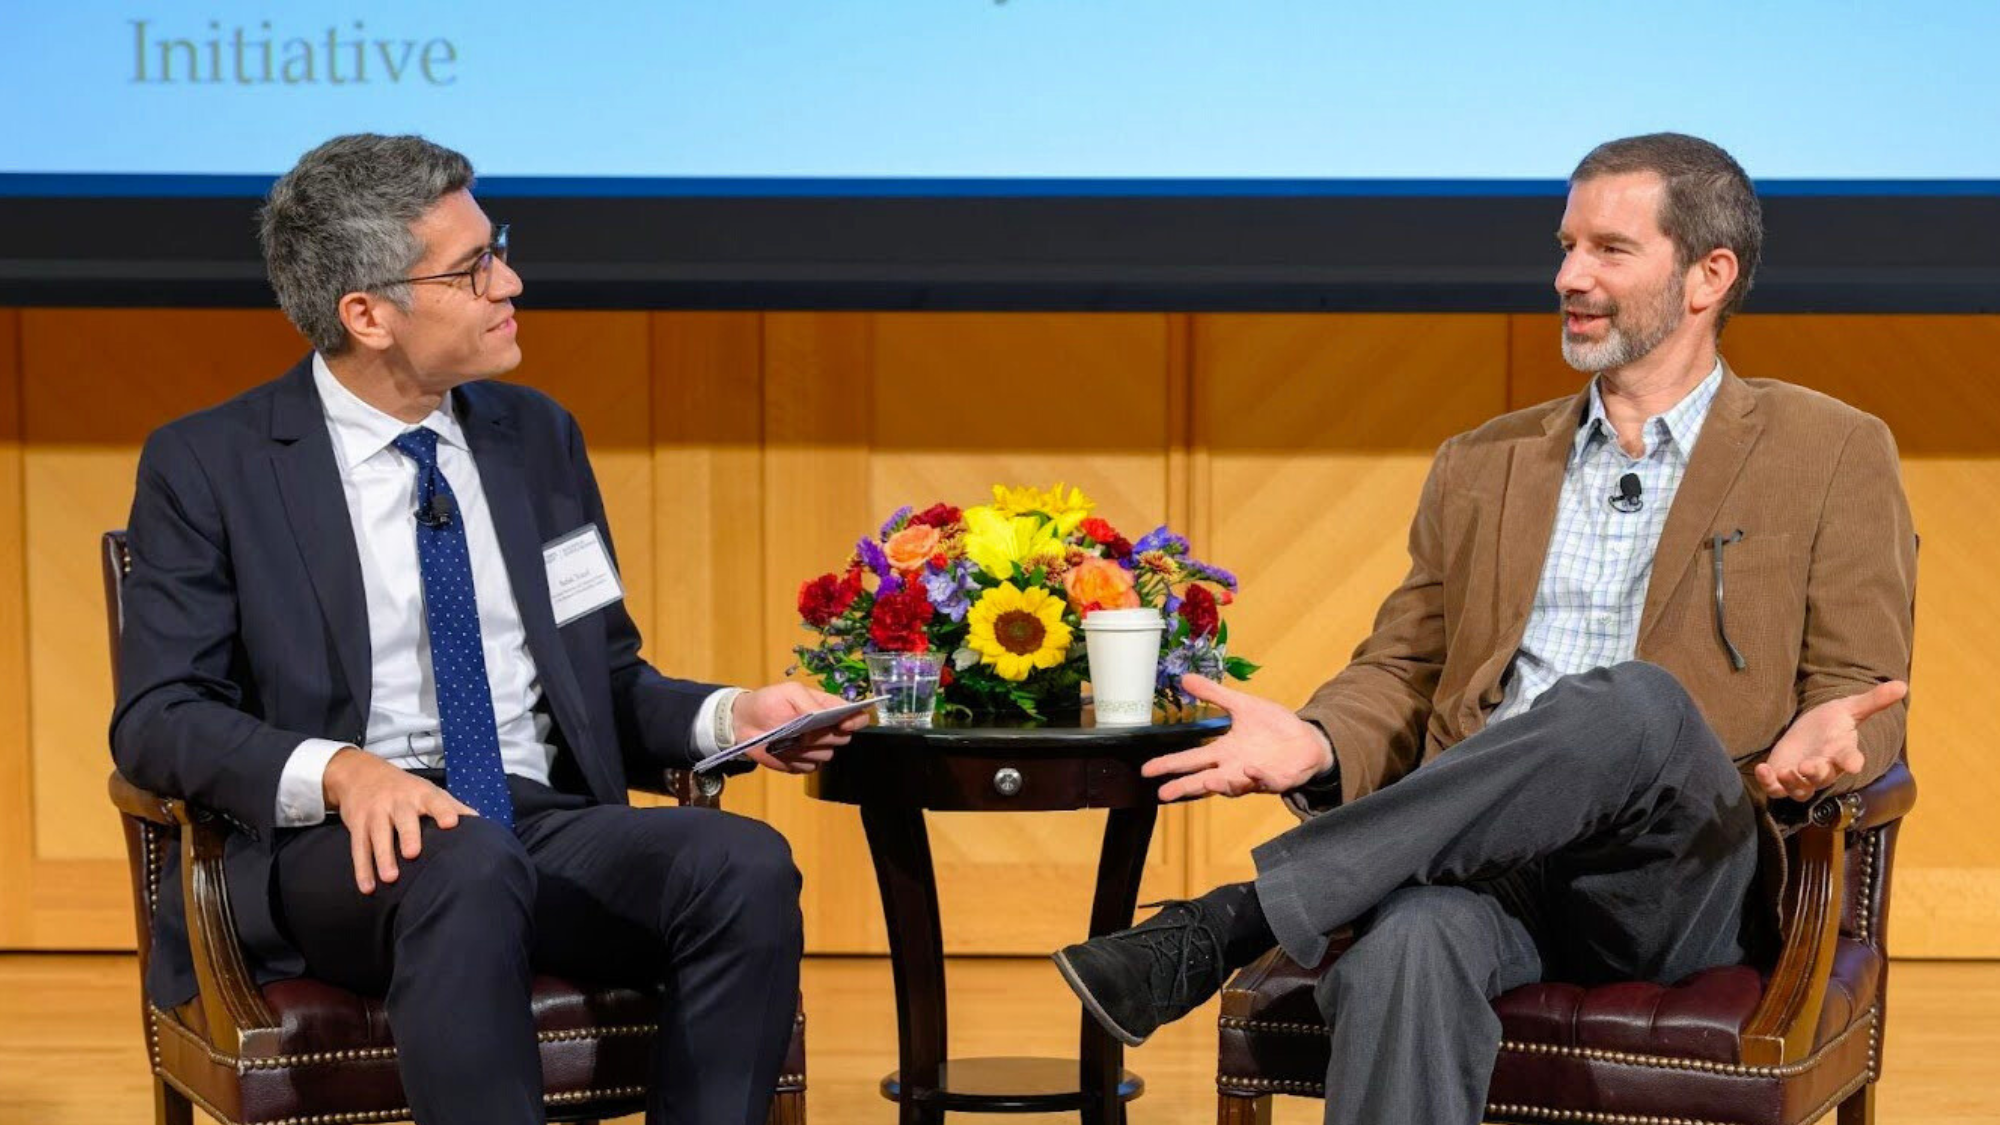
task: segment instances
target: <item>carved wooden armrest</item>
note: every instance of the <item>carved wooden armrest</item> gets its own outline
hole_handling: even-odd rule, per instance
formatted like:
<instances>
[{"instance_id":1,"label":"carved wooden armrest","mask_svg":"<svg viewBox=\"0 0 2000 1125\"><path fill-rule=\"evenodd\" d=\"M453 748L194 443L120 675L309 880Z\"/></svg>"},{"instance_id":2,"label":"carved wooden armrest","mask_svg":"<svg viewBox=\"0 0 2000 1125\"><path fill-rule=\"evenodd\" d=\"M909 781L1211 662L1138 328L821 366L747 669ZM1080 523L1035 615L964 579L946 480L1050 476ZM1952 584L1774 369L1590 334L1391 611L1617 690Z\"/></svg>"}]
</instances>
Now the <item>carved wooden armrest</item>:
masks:
<instances>
[{"instance_id":1,"label":"carved wooden armrest","mask_svg":"<svg viewBox=\"0 0 2000 1125\"><path fill-rule=\"evenodd\" d=\"M1744 1032L1744 1063L1752 1065L1778 1065L1799 1060L1812 1051L1832 967L1843 910L1846 838L1850 831L1874 830L1903 817L1915 803L1915 782L1905 765L1898 761L1885 775L1858 791L1822 798L1805 805L1793 803L1787 819L1795 819L1796 863L1790 877L1782 910L1783 942L1779 959L1763 997Z\"/></svg>"},{"instance_id":2,"label":"carved wooden armrest","mask_svg":"<svg viewBox=\"0 0 2000 1125\"><path fill-rule=\"evenodd\" d=\"M628 782L631 789L672 798L683 806L711 808L719 808L725 780L722 774L715 772L697 774L692 769L664 769L658 779L646 777Z\"/></svg>"},{"instance_id":3,"label":"carved wooden armrest","mask_svg":"<svg viewBox=\"0 0 2000 1125\"><path fill-rule=\"evenodd\" d=\"M248 970L237 937L225 879L223 861L227 832L217 814L192 803L147 792L114 772L109 784L112 800L121 813L178 830L180 841L181 881L190 950L208 1040L219 1053L241 1055L247 1030L275 1027L276 1020Z\"/></svg>"},{"instance_id":4,"label":"carved wooden armrest","mask_svg":"<svg viewBox=\"0 0 2000 1125\"><path fill-rule=\"evenodd\" d=\"M166 828L178 828L181 822L178 807L183 803L175 799L162 797L138 787L115 771L110 776L108 784L109 794L114 804L122 814Z\"/></svg>"}]
</instances>

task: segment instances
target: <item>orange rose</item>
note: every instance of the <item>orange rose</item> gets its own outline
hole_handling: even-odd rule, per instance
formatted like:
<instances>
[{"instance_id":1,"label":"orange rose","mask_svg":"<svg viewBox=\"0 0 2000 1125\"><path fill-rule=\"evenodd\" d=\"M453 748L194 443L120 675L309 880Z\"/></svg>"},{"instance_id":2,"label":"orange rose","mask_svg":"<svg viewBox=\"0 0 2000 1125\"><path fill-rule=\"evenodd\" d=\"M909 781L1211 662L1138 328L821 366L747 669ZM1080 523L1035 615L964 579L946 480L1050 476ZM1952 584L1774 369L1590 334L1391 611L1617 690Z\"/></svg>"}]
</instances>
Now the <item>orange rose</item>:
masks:
<instances>
[{"instance_id":1,"label":"orange rose","mask_svg":"<svg viewBox=\"0 0 2000 1125\"><path fill-rule=\"evenodd\" d=\"M890 537L885 546L885 553L892 567L901 572L910 572L922 569L937 550L940 538L938 530L934 527L912 524Z\"/></svg>"},{"instance_id":2,"label":"orange rose","mask_svg":"<svg viewBox=\"0 0 2000 1125\"><path fill-rule=\"evenodd\" d=\"M1141 605L1132 574L1116 562L1099 557L1085 561L1064 574L1063 582L1068 600L1082 618L1094 609L1118 609L1137 608Z\"/></svg>"}]
</instances>

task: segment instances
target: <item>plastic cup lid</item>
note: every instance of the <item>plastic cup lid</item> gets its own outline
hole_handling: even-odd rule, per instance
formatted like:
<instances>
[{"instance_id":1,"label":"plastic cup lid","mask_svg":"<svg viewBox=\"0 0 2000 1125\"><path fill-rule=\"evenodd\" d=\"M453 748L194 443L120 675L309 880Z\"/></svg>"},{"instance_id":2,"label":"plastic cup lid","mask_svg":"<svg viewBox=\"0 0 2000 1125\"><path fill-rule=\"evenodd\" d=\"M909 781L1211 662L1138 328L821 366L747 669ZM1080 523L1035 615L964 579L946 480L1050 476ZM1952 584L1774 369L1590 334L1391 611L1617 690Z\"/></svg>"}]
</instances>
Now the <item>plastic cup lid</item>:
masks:
<instances>
[{"instance_id":1,"label":"plastic cup lid","mask_svg":"<svg viewBox=\"0 0 2000 1125\"><path fill-rule=\"evenodd\" d=\"M1127 609L1101 609L1092 612L1083 619L1083 627L1087 629L1132 630L1160 629L1164 623L1158 608L1140 607Z\"/></svg>"}]
</instances>

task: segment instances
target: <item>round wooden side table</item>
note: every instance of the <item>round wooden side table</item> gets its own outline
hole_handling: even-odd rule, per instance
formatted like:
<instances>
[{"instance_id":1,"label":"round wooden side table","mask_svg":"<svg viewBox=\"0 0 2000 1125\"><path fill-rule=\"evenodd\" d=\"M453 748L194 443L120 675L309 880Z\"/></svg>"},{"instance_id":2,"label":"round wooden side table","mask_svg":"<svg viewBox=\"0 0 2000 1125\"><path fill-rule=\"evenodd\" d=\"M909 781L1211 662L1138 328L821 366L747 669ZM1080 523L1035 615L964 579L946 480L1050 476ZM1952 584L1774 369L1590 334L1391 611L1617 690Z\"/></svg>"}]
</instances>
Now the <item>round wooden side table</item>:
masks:
<instances>
[{"instance_id":1,"label":"round wooden side table","mask_svg":"<svg viewBox=\"0 0 2000 1125\"><path fill-rule=\"evenodd\" d=\"M1082 1014L1078 1059L946 1059L946 991L937 888L925 822L925 812L1108 809L1088 933L1094 937L1129 926L1157 813L1159 782L1139 775L1140 766L1150 758L1200 744L1227 731L1231 720L1216 710L1156 714L1150 726L1097 727L1088 707L1079 715L1031 720L940 721L932 727L867 727L808 780L808 793L817 799L859 806L882 898L889 937L899 1034L899 1070L882 1080L883 1093L898 1104L900 1125L938 1125L946 1111L998 1113L1080 1111L1085 1125L1123 1125L1123 1103L1143 1092L1143 1080L1123 1069L1123 1046Z\"/></svg>"}]
</instances>

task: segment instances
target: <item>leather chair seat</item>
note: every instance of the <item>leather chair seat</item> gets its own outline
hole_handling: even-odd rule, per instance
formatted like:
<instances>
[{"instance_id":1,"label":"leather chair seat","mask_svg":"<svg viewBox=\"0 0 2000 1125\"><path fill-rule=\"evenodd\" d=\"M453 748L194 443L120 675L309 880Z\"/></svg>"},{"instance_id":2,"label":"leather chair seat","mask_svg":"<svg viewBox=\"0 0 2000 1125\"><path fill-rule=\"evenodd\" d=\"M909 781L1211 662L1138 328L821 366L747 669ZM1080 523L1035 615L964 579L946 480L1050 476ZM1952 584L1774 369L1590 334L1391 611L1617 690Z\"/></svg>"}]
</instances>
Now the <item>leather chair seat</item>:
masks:
<instances>
[{"instance_id":1,"label":"leather chair seat","mask_svg":"<svg viewBox=\"0 0 2000 1125\"><path fill-rule=\"evenodd\" d=\"M382 998L361 995L318 980L302 978L271 983L260 990L274 1018L272 1025L245 1034L242 1054L233 1058L210 1050L199 1003L155 1015L157 1052L176 1074L196 1078L194 1094L228 1120L244 1122L317 1121L316 1111L336 1096L348 1115L342 1121L387 1120L406 1115L398 1074L396 1049ZM546 974L534 980L532 1001L547 1103L555 1117L567 1106L589 1105L592 1116L641 1110L661 1001L658 992L624 988L586 988ZM804 1090L802 1013L779 1085L779 1092Z\"/></svg>"},{"instance_id":2,"label":"leather chair seat","mask_svg":"<svg viewBox=\"0 0 2000 1125\"><path fill-rule=\"evenodd\" d=\"M1625 981L1592 987L1553 982L1532 984L1507 992L1494 1002L1504 1035L1489 1094L1492 1106L1509 1116L1585 1121L1670 1121L1693 1123L1789 1123L1809 1119L1848 1091L1822 1088L1827 1078L1868 1072L1875 1041L1882 956L1864 942L1843 938L1838 942L1813 1058L1830 1063L1853 1055L1852 1065L1757 1067L1743 1065L1743 1033L1765 992L1765 975L1748 965L1709 969L1669 985ZM1277 951L1238 973L1226 986L1221 1019L1220 1085L1227 1089L1321 1096L1331 1045L1314 993L1315 981L1352 941L1346 934L1336 937L1326 963L1305 970Z\"/></svg>"}]
</instances>

